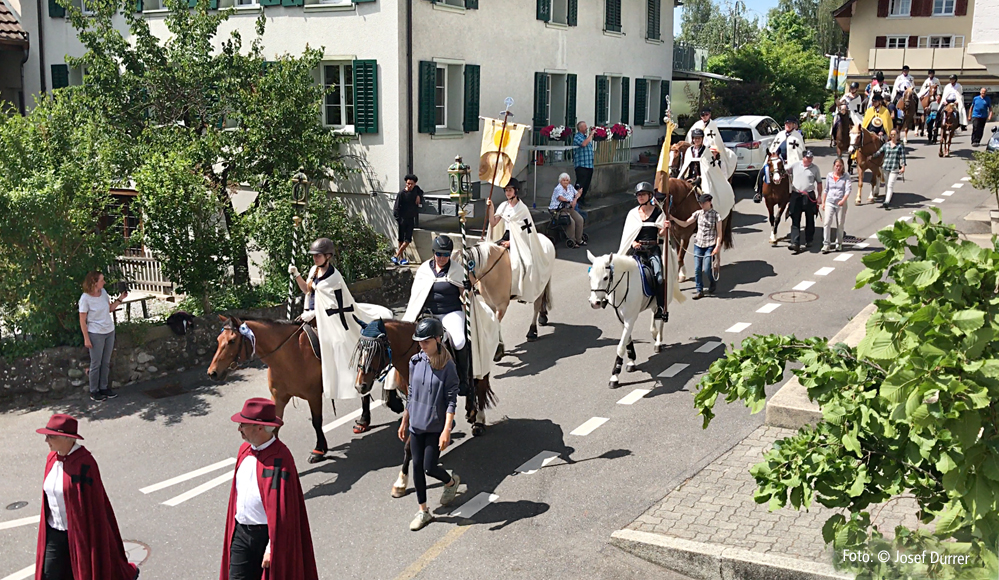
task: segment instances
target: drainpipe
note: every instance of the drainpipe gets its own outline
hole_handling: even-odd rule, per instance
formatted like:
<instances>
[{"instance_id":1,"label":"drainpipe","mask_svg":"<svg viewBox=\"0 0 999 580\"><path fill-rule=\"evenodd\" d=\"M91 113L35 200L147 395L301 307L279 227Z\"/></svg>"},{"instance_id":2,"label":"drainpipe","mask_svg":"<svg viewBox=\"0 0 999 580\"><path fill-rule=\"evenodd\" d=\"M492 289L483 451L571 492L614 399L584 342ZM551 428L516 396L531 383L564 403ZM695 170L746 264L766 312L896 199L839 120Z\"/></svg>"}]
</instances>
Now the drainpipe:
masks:
<instances>
[{"instance_id":1,"label":"drainpipe","mask_svg":"<svg viewBox=\"0 0 999 580\"><path fill-rule=\"evenodd\" d=\"M42 9L43 5L42 0L36 0L36 7L38 31L38 44L40 80L40 94L44 94L47 90L45 63L44 52L43 13Z\"/></svg>"},{"instance_id":2,"label":"drainpipe","mask_svg":"<svg viewBox=\"0 0 999 580\"><path fill-rule=\"evenodd\" d=\"M414 173L414 147L413 124L414 107L413 106L413 19L412 15L413 9L413 0L407 0L406 5L406 84L407 113L406 124L407 148L407 173Z\"/></svg>"},{"instance_id":3,"label":"drainpipe","mask_svg":"<svg viewBox=\"0 0 999 580\"><path fill-rule=\"evenodd\" d=\"M23 117L26 113L26 109L24 87L24 66L29 57L30 51L30 33L25 32L25 39L26 43L23 50L24 54L19 67L20 77L19 104L19 112Z\"/></svg>"}]
</instances>

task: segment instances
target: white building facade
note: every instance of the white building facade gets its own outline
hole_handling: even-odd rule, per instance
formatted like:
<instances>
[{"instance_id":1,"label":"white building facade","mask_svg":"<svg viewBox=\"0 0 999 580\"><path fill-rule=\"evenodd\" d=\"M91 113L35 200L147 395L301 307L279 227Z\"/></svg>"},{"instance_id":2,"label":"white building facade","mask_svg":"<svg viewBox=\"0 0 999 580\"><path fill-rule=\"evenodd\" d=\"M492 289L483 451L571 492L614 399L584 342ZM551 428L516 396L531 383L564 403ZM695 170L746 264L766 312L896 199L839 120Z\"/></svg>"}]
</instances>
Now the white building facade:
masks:
<instances>
[{"instance_id":1,"label":"white building facade","mask_svg":"<svg viewBox=\"0 0 999 580\"><path fill-rule=\"evenodd\" d=\"M976 6L972 25L971 38L967 48L968 53L974 56L979 63L987 68L990 74L999 77L999 2L993 1L979 1Z\"/></svg>"}]
</instances>

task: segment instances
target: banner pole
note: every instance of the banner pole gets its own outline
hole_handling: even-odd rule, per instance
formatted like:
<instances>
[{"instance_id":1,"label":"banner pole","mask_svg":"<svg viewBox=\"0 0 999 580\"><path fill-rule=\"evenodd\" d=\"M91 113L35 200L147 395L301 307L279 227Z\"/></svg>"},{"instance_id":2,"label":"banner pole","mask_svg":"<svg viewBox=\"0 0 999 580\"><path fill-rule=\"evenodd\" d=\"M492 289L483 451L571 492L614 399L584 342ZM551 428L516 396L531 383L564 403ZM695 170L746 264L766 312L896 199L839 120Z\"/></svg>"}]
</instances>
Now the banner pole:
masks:
<instances>
[{"instance_id":1,"label":"banner pole","mask_svg":"<svg viewBox=\"0 0 999 580\"><path fill-rule=\"evenodd\" d=\"M510 110L510 106L512 106L512 99L507 98L506 107L502 113L503 117L503 121L493 174L490 183L489 193L487 199L491 200L494 189L496 177L499 169L499 164L501 160L500 156L504 147L503 144L507 126L508 118L511 115ZM490 216L488 211L486 211L481 235L480 240L485 238L487 234L491 229L491 225L489 221Z\"/></svg>"}]
</instances>

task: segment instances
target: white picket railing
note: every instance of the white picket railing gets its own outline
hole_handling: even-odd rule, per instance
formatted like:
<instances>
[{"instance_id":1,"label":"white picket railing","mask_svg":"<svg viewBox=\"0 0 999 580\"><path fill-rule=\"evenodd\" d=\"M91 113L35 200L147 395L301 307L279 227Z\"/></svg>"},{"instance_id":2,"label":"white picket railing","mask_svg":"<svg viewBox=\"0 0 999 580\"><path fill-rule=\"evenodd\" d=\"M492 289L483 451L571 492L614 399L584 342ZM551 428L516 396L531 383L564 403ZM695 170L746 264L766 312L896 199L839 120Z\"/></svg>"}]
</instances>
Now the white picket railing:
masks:
<instances>
[{"instance_id":1,"label":"white picket railing","mask_svg":"<svg viewBox=\"0 0 999 580\"><path fill-rule=\"evenodd\" d=\"M130 290L169 296L174 295L174 284L164 276L160 262L156 257L136 256L121 256L117 258L116 263L124 278L128 281Z\"/></svg>"}]
</instances>

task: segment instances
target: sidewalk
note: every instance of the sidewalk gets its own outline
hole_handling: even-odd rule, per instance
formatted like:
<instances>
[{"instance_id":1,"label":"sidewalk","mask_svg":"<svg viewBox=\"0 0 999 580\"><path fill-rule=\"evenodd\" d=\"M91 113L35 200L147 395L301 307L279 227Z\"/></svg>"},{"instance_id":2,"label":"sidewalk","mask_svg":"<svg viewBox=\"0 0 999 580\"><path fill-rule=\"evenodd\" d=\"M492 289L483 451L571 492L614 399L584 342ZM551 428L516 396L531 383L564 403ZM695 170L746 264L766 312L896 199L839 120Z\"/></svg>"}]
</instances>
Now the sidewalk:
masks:
<instances>
[{"instance_id":1,"label":"sidewalk","mask_svg":"<svg viewBox=\"0 0 999 580\"><path fill-rule=\"evenodd\" d=\"M833 551L822 541L822 525L835 511L814 503L809 510L796 511L790 506L772 513L766 504L758 504L752 499L757 486L749 471L751 467L763 460L763 454L776 440L793 435L797 428L821 417L817 406L810 403L794 376L767 404L767 423L675 489L624 529L612 534L612 543L626 551L667 568L697 579L805 579L850 578L854 576L837 572L832 565ZM871 509L873 523L887 535L898 525L903 524L912 529L918 525L916 501L912 499L899 499ZM855 345L863 338L865 324L874 309L871 304L830 340Z\"/></svg>"}]
</instances>

